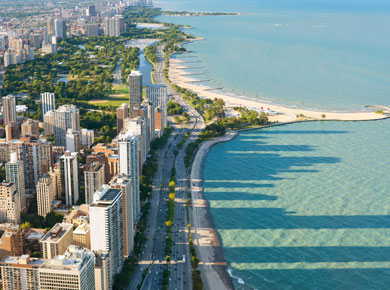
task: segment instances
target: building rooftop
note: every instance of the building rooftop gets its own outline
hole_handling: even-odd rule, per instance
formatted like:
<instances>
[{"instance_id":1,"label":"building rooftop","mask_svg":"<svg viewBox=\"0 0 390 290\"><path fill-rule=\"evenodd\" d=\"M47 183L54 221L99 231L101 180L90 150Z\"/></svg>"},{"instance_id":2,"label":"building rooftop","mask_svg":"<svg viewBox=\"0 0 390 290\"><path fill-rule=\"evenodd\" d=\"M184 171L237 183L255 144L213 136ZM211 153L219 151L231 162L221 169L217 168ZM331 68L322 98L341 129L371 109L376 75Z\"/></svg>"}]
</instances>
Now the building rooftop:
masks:
<instances>
[{"instance_id":1,"label":"building rooftop","mask_svg":"<svg viewBox=\"0 0 390 290\"><path fill-rule=\"evenodd\" d=\"M103 201L111 201L115 199L120 192L120 190L116 189L109 189L103 196L100 200Z\"/></svg>"},{"instance_id":2,"label":"building rooftop","mask_svg":"<svg viewBox=\"0 0 390 290\"><path fill-rule=\"evenodd\" d=\"M57 223L41 240L40 242L58 242L69 230L73 229L73 225L72 224L64 223Z\"/></svg>"}]
</instances>

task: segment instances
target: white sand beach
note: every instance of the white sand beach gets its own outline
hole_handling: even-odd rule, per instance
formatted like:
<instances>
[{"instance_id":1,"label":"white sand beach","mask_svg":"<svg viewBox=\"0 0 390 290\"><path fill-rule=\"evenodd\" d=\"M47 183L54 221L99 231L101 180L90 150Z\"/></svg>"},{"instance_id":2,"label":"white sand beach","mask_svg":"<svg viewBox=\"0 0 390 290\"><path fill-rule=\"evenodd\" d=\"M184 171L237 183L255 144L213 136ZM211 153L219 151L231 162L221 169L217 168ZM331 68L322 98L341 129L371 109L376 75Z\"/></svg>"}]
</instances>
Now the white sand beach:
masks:
<instances>
[{"instance_id":1,"label":"white sand beach","mask_svg":"<svg viewBox=\"0 0 390 290\"><path fill-rule=\"evenodd\" d=\"M243 99L218 92L210 90L210 88L196 84L197 80L187 76L189 72L182 69L186 68L182 60L175 59L170 59L169 78L174 84L187 89L196 93L201 97L214 99L215 98L221 98L224 100L227 107L231 107L244 106L248 108L259 108L263 107L264 111L268 109L280 113L274 116L270 116L268 120L275 122L292 122L302 120L331 120L350 121L373 120L388 118L390 115L390 109L384 108L383 114L379 114L374 112L335 112L319 111L295 108L284 107L279 105L274 105L259 101ZM299 117L303 115L305 117Z\"/></svg>"}]
</instances>

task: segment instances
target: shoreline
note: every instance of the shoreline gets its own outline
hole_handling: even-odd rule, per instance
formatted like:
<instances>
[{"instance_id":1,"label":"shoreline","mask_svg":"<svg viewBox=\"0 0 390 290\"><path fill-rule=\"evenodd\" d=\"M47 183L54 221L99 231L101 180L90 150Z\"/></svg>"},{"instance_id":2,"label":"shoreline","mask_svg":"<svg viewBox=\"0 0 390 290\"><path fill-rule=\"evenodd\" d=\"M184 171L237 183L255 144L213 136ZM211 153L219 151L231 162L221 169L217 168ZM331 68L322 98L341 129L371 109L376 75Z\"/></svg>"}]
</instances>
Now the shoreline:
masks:
<instances>
[{"instance_id":1,"label":"shoreline","mask_svg":"<svg viewBox=\"0 0 390 290\"><path fill-rule=\"evenodd\" d=\"M270 122L293 122L301 120L322 120L345 121L360 121L385 119L390 117L390 108L382 106L371 105L365 107L380 108L383 110L383 114L379 114L374 112L357 111L355 112L339 112L314 110L288 107L282 105L269 103L265 101L242 98L217 91L213 88L196 84L199 80L189 77L188 71L186 72L185 62L177 59L170 58L169 77L174 84L198 94L199 97L212 99L217 98L223 99L226 107L247 107L248 109L255 108L259 110L263 108L264 111L268 109L279 114L270 116L269 117Z\"/></svg>"},{"instance_id":2,"label":"shoreline","mask_svg":"<svg viewBox=\"0 0 390 290\"><path fill-rule=\"evenodd\" d=\"M191 186L192 214L193 230L192 234L195 248L200 262L199 266L205 289L215 290L234 289L232 278L229 274L228 269L228 265L225 259L222 247L220 243L219 237L214 224L208 204L203 192L203 169L206 158L210 148L219 143L233 140L237 135L238 131L228 131L225 135L202 143L199 148L195 156L191 169Z\"/></svg>"}]
</instances>

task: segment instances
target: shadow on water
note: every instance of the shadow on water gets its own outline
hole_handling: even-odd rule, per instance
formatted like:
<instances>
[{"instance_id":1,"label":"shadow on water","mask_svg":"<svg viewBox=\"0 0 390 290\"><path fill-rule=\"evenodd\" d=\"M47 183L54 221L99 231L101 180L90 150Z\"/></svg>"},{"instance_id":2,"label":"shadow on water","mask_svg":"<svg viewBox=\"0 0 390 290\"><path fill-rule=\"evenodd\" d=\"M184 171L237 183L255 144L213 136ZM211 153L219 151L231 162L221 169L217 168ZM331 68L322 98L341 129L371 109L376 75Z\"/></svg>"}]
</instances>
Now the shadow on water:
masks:
<instances>
[{"instance_id":1,"label":"shadow on water","mask_svg":"<svg viewBox=\"0 0 390 290\"><path fill-rule=\"evenodd\" d=\"M327 262L383 262L390 261L390 247L362 247L342 247L337 246L333 247L246 247L236 248L232 247L226 248L230 256L235 255L235 263L295 263L304 262L308 263ZM248 254L244 255L242 254L243 250Z\"/></svg>"},{"instance_id":2,"label":"shadow on water","mask_svg":"<svg viewBox=\"0 0 390 290\"><path fill-rule=\"evenodd\" d=\"M390 216L385 215L373 216L318 216L297 216L292 212L286 212L282 209L278 208L214 208L213 210L215 215L219 217L225 216L240 217L245 223L245 229L344 229L373 228L390 228ZM218 226L221 229L237 229L236 225L225 223ZM250 210L250 217L248 215Z\"/></svg>"},{"instance_id":3,"label":"shadow on water","mask_svg":"<svg viewBox=\"0 0 390 290\"><path fill-rule=\"evenodd\" d=\"M292 173L307 175L320 171L322 167L310 168L319 164L335 165L341 162L340 158L326 156L312 156L319 147L307 145L275 145L264 143L280 134L347 134L351 131L311 130L276 130L270 129L255 133L244 133L232 142L218 145L220 149L215 155L219 162L207 165L207 170L214 170L212 179L205 180L205 194L208 200L247 201L266 200L271 207L259 208L212 208L211 212L218 230L235 229L316 229L377 229L390 228L390 216L383 215L329 216L299 216L282 208L272 207L272 203L280 198L279 193L275 193L273 182L295 177ZM344 247L340 246L330 247L262 247L259 243L259 247L224 247L224 251L230 263L298 263L298 267L260 270L256 269L234 270L234 275L244 277L245 283L259 289L319 289L323 290L338 289L387 289L382 281L389 281L390 269L382 264L386 262L390 263L390 247ZM347 267L328 264L319 269L310 269L313 263L323 263L337 263L350 262ZM302 156L282 156L283 152L303 152ZM236 164L230 176L220 168L229 169L230 164ZM365 268L357 263L371 262L375 268ZM248 289L236 284L236 289ZM305 156L306 152L311 152L309 156ZM223 191L223 188L232 189Z\"/></svg>"},{"instance_id":4,"label":"shadow on water","mask_svg":"<svg viewBox=\"0 0 390 290\"><path fill-rule=\"evenodd\" d=\"M304 289L317 290L343 290L347 289L360 290L383 289L390 289L384 285L383 281L388 281L390 274L390 268L371 268L367 269L363 268L345 269L313 269L269 270L239 270L239 275L247 277L258 277L263 281L261 285L257 285L255 289L280 290L300 290ZM255 288L238 285L234 288L237 290L246 289L253 289ZM374 277L376 278L368 281L366 277ZM246 282L251 282L249 279Z\"/></svg>"}]
</instances>

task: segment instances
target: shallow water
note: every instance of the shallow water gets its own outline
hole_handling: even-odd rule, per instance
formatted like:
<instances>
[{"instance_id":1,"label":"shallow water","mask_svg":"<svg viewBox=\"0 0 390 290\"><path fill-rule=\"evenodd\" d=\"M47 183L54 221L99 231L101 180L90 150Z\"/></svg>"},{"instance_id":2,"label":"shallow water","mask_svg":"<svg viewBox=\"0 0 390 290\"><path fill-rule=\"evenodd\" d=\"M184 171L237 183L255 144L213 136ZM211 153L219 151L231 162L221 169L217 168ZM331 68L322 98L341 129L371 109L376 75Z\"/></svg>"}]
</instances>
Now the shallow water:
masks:
<instances>
[{"instance_id":1,"label":"shallow water","mask_svg":"<svg viewBox=\"0 0 390 290\"><path fill-rule=\"evenodd\" d=\"M197 77L203 80L211 80L205 85L220 88L236 94L268 100L284 104L308 108L339 110L359 109L366 105L390 105L390 39L387 34L390 23L390 3L386 1L303 1L261 1L247 0L239 1L203 0L199 1L187 0L185 1L162 1L158 5L171 10L231 11L246 13L241 16L181 17L161 17L160 20L191 25L189 32L207 40L194 42L186 46L200 62L198 66L203 68L205 75Z\"/></svg>"},{"instance_id":2,"label":"shallow water","mask_svg":"<svg viewBox=\"0 0 390 290\"><path fill-rule=\"evenodd\" d=\"M212 148L206 160L204 173L206 197L211 208L211 213L222 242L225 256L235 276L242 279L248 285L257 289L388 289L388 279L390 271L390 157L387 144L390 144L390 120L371 122L317 122L288 125L242 133L231 142L219 144ZM235 281L237 288L242 287Z\"/></svg>"}]
</instances>

